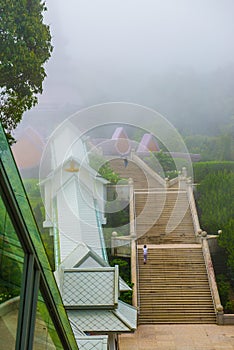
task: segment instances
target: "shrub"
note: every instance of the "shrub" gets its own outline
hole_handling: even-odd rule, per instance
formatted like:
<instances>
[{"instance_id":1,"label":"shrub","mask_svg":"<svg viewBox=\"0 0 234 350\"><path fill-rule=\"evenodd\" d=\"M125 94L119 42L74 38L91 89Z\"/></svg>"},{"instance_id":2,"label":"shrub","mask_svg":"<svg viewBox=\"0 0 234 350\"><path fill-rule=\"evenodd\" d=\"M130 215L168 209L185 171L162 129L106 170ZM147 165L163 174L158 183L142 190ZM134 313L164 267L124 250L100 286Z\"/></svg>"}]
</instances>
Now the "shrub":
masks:
<instances>
[{"instance_id":1,"label":"shrub","mask_svg":"<svg viewBox=\"0 0 234 350\"><path fill-rule=\"evenodd\" d=\"M198 183L205 179L205 177L209 174L213 174L219 171L224 171L224 170L228 173L233 172L234 170L234 162L232 161L210 161L208 162L203 162L193 163L194 180L196 184L197 183Z\"/></svg>"},{"instance_id":2,"label":"shrub","mask_svg":"<svg viewBox=\"0 0 234 350\"><path fill-rule=\"evenodd\" d=\"M117 184L120 180L120 176L116 173L114 171L111 167L109 163L101 156L97 154L90 154L89 156L89 160L90 166L94 169L104 178L109 181L113 184Z\"/></svg>"},{"instance_id":3,"label":"shrub","mask_svg":"<svg viewBox=\"0 0 234 350\"><path fill-rule=\"evenodd\" d=\"M225 274L221 274L216 276L216 280L219 293L222 305L226 305L229 300L230 286L230 284L228 280L227 276L223 275Z\"/></svg>"},{"instance_id":4,"label":"shrub","mask_svg":"<svg viewBox=\"0 0 234 350\"><path fill-rule=\"evenodd\" d=\"M118 265L119 267L119 273L123 280L128 284L130 288L133 288L133 283L129 282L131 281L130 263L130 259L128 258L113 258L115 259L110 259L110 264L111 266ZM133 291L131 290L129 291L121 292L120 296L120 300L121 300L131 305L132 305L132 295Z\"/></svg>"},{"instance_id":5,"label":"shrub","mask_svg":"<svg viewBox=\"0 0 234 350\"><path fill-rule=\"evenodd\" d=\"M226 303L224 308L226 313L234 313L234 300L230 300L232 301L229 301Z\"/></svg>"}]
</instances>

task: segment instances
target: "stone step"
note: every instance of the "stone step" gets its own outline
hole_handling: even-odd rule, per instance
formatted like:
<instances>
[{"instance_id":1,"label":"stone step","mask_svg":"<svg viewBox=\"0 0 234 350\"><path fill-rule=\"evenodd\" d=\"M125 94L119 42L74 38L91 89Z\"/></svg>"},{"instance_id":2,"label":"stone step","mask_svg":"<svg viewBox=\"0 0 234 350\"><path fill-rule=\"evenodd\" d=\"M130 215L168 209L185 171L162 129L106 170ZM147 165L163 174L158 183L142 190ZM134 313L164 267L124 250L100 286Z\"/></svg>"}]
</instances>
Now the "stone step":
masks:
<instances>
[{"instance_id":1,"label":"stone step","mask_svg":"<svg viewBox=\"0 0 234 350\"><path fill-rule=\"evenodd\" d=\"M158 304L151 305L147 303L141 303L140 308L141 315L146 314L153 314L151 315L157 314L164 311L173 312L178 311L178 312L182 311L187 312L207 312L211 313L214 312L213 305L206 305L205 302L201 303L197 303L196 307L191 304L192 303L186 303L186 302L182 304L184 305L179 305L175 303L162 304L156 303Z\"/></svg>"},{"instance_id":2,"label":"stone step","mask_svg":"<svg viewBox=\"0 0 234 350\"><path fill-rule=\"evenodd\" d=\"M184 246L180 248L178 246L169 248L164 247L162 248L149 248L148 255L148 261L146 265L143 264L143 257L142 249L138 248L139 276L139 283L140 305L139 324L144 324L149 323L153 324L162 323L215 323L216 319L205 265L203 256L201 246L194 246L194 248Z\"/></svg>"},{"instance_id":3,"label":"stone step","mask_svg":"<svg viewBox=\"0 0 234 350\"><path fill-rule=\"evenodd\" d=\"M148 258L150 258L149 263L152 264L154 263L159 264L161 260L161 264L163 264L163 266L169 266L174 264L174 263L179 266L189 267L193 265L196 266L205 262L203 256L194 255L188 256L184 256L180 255L176 256L171 256L166 254L164 255L155 254L153 255L149 249L148 251ZM142 250L139 254L139 261L142 261L143 254Z\"/></svg>"},{"instance_id":4,"label":"stone step","mask_svg":"<svg viewBox=\"0 0 234 350\"><path fill-rule=\"evenodd\" d=\"M141 297L140 300L140 304L146 306L150 306L153 308L158 306L159 305L163 306L168 305L176 305L182 301L183 301L183 305L190 305L193 303L195 303L197 305L202 305L206 304L209 299L210 302L210 300L209 296L197 299L195 298L197 297L193 296L190 298L186 295L187 296L181 297L181 296L177 298L162 298L156 297L151 299L149 298L145 298Z\"/></svg>"},{"instance_id":5,"label":"stone step","mask_svg":"<svg viewBox=\"0 0 234 350\"><path fill-rule=\"evenodd\" d=\"M141 282L144 281L148 281L146 282L153 281L158 281L161 279L170 281L171 280L184 280L189 279L189 280L198 282L200 280L204 280L208 281L207 276L204 276L205 272L206 272L205 269L196 274L192 269L190 274L189 272L191 271L185 270L187 271L183 270L180 271L176 270L166 273L164 268L161 271L158 269L156 270L157 274L144 275L141 280ZM146 268L145 271L147 271Z\"/></svg>"},{"instance_id":6,"label":"stone step","mask_svg":"<svg viewBox=\"0 0 234 350\"><path fill-rule=\"evenodd\" d=\"M141 256L138 261L139 265L139 267L142 271L142 272L148 269L150 270L154 269L157 273L164 270L170 270L167 272L174 272L178 271L179 268L180 272L185 271L191 272L195 273L197 270L197 273L206 271L206 269L204 265L204 259L203 262L198 260L194 262L183 260L185 261L179 261L179 259L171 259L171 261L170 262L166 262L162 261L160 265L160 258L161 257L153 259L150 255L149 253L148 255L148 259L146 264L143 263L143 259ZM161 259L166 259L166 257L164 258L162 257ZM196 271L193 270L195 269Z\"/></svg>"},{"instance_id":7,"label":"stone step","mask_svg":"<svg viewBox=\"0 0 234 350\"><path fill-rule=\"evenodd\" d=\"M203 274L206 272L206 268L198 262L194 264L190 264L182 263L177 266L173 266L169 264L164 264L162 263L161 267L158 262L151 262L149 256L146 264L143 263L143 260L139 262L139 268L143 274L143 272L145 272L144 277L148 276L153 277L160 274L164 274L165 270L165 274L170 273L176 276L180 274L188 274L196 276L196 275ZM152 269L155 273L151 273ZM176 263L176 261L174 265L178 265Z\"/></svg>"},{"instance_id":8,"label":"stone step","mask_svg":"<svg viewBox=\"0 0 234 350\"><path fill-rule=\"evenodd\" d=\"M168 266L174 262L179 265L187 265L189 268L189 265L193 265L202 264L200 263L204 262L204 258L201 256L196 255L186 256L179 255L175 256L166 255L160 254L162 255L156 254L152 255L150 249L148 252L148 257L150 257L150 263L152 264L153 262L158 263L161 259L161 261L164 265L168 265ZM143 252L142 250L139 255L139 260L142 260ZM171 260L167 260L167 258L169 259ZM163 262L162 260L163 258Z\"/></svg>"},{"instance_id":9,"label":"stone step","mask_svg":"<svg viewBox=\"0 0 234 350\"><path fill-rule=\"evenodd\" d=\"M167 298L182 297L186 296L188 297L192 296L195 297L199 297L199 292L200 294L202 296L200 297L209 295L210 297L210 291L208 286L206 290L202 290L199 288L195 289L190 288L188 289L184 288L173 290L167 289L165 292L165 289L159 287L157 288L152 290L148 289L144 289L148 292L146 293L141 295L141 297L147 297L151 298L158 297ZM144 291L143 289L142 292Z\"/></svg>"},{"instance_id":10,"label":"stone step","mask_svg":"<svg viewBox=\"0 0 234 350\"><path fill-rule=\"evenodd\" d=\"M140 317L147 317L147 315L151 316L153 318L163 314L168 315L184 315L182 314L188 315L188 314L193 316L202 314L205 315L212 315L213 311L213 307L206 307L201 305L199 308L194 308L189 305L186 307L187 306L182 307L176 306L161 307L157 306L157 308L144 307L140 308Z\"/></svg>"},{"instance_id":11,"label":"stone step","mask_svg":"<svg viewBox=\"0 0 234 350\"><path fill-rule=\"evenodd\" d=\"M190 316L183 314L177 317L173 316L174 317L167 317L169 316L164 317L160 314L158 318L151 319L150 317L139 318L138 323L138 325L149 324L211 324L216 323L216 317L212 315L206 315Z\"/></svg>"},{"instance_id":12,"label":"stone step","mask_svg":"<svg viewBox=\"0 0 234 350\"><path fill-rule=\"evenodd\" d=\"M199 309L190 310L189 308L187 309L168 308L162 309L164 308L159 309L159 308L156 310L150 310L150 312L146 314L145 312L140 309L140 316L144 317L145 318L149 318L153 315L156 317L162 317L167 318L167 316L172 316L176 318L189 317L196 317L201 315L206 316L213 316L215 319L215 316L213 312L212 311L214 310L208 310L206 311Z\"/></svg>"},{"instance_id":13,"label":"stone step","mask_svg":"<svg viewBox=\"0 0 234 350\"><path fill-rule=\"evenodd\" d=\"M195 284L200 287L207 286L208 280L206 279L195 281L187 279L181 280L175 279L171 279L169 280L165 278L160 278L162 279L146 280L145 281L140 283L140 289L144 290L143 289L148 285L146 284L153 284L164 285L164 289L176 287L184 288L186 287L193 288L194 284Z\"/></svg>"}]
</instances>

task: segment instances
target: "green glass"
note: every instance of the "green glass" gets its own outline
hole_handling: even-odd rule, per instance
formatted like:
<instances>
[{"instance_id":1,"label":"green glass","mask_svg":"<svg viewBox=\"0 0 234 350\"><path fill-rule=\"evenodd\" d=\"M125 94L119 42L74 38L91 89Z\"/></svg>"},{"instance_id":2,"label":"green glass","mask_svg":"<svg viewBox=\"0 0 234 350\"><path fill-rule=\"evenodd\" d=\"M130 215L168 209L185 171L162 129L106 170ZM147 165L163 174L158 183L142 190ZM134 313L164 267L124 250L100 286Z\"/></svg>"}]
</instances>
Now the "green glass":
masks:
<instances>
[{"instance_id":1,"label":"green glass","mask_svg":"<svg viewBox=\"0 0 234 350\"><path fill-rule=\"evenodd\" d=\"M41 293L39 293L37 305L37 310L35 328L34 335L33 350L50 349L58 350L63 349L63 347L60 340L56 330L52 321L46 305L42 296Z\"/></svg>"},{"instance_id":2,"label":"green glass","mask_svg":"<svg viewBox=\"0 0 234 350\"><path fill-rule=\"evenodd\" d=\"M19 308L21 283L23 271L24 256L24 252L15 231L1 197L0 198L0 335L1 343L0 347L3 349L14 349L15 347L17 325Z\"/></svg>"},{"instance_id":3,"label":"green glass","mask_svg":"<svg viewBox=\"0 0 234 350\"><path fill-rule=\"evenodd\" d=\"M25 190L16 165L1 125L0 126L0 165L7 176L7 180L11 191L15 207L18 216L24 227L23 232L17 232L19 238L18 240L16 232L14 242L17 242L13 252L13 255L19 242L19 239L23 239L21 242L25 241L30 242L31 251L27 251L28 247L24 246L20 249L22 256L15 254L17 259L23 259L23 247L25 254L29 253L33 255L38 262L38 266L40 266L40 275L47 285L47 289L41 289L41 297L49 304L52 314L56 314L56 324L58 324L57 333L59 327L59 338L63 337L60 332L66 337L67 348L74 349L78 349L77 344L68 319L57 284L54 277L42 240L29 203ZM0 221L4 218L5 212L0 213ZM13 228L8 218L8 225ZM48 298L47 290L49 290L50 298ZM0 340L1 338L1 328L0 330ZM22 268L18 270L22 272Z\"/></svg>"}]
</instances>

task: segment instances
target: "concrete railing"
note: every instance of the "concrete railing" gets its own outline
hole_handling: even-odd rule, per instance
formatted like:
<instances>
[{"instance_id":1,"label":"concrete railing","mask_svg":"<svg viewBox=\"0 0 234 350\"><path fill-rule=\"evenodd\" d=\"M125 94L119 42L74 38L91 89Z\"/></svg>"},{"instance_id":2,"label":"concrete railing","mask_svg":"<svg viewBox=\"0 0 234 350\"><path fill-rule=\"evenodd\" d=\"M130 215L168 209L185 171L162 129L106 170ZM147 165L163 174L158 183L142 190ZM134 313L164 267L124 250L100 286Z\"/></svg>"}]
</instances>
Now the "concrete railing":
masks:
<instances>
[{"instance_id":1,"label":"concrete railing","mask_svg":"<svg viewBox=\"0 0 234 350\"><path fill-rule=\"evenodd\" d=\"M188 184L187 187L187 194L190 208L191 212L194 229L195 234L198 235L200 234L202 230L201 230L198 216L195 202L192 185L190 184Z\"/></svg>"},{"instance_id":2,"label":"concrete railing","mask_svg":"<svg viewBox=\"0 0 234 350\"><path fill-rule=\"evenodd\" d=\"M131 249L131 282L133 283L133 287L132 302L133 306L138 307L139 296L138 293L138 267L137 252L137 248L136 241L134 240L132 240Z\"/></svg>"},{"instance_id":3,"label":"concrete railing","mask_svg":"<svg viewBox=\"0 0 234 350\"><path fill-rule=\"evenodd\" d=\"M176 177L175 178L168 180L168 187L170 187L174 185L179 183L179 179L180 178Z\"/></svg>"},{"instance_id":4,"label":"concrete railing","mask_svg":"<svg viewBox=\"0 0 234 350\"><path fill-rule=\"evenodd\" d=\"M136 155L137 154L132 153L132 159L136 164L153 178L159 183L163 186L161 187L166 187L166 183L164 179L153 170L140 158Z\"/></svg>"},{"instance_id":5,"label":"concrete railing","mask_svg":"<svg viewBox=\"0 0 234 350\"><path fill-rule=\"evenodd\" d=\"M220 325L224 324L223 318L224 314L220 299L216 282L214 270L212 261L209 249L208 243L206 238L202 238L202 246L203 254L207 272L210 288L214 306L216 314L216 323Z\"/></svg>"},{"instance_id":6,"label":"concrete railing","mask_svg":"<svg viewBox=\"0 0 234 350\"><path fill-rule=\"evenodd\" d=\"M117 236L117 233L115 232L112 233L111 242L111 252L112 256L131 257L131 242L132 238L129 236Z\"/></svg>"},{"instance_id":7,"label":"concrete railing","mask_svg":"<svg viewBox=\"0 0 234 350\"><path fill-rule=\"evenodd\" d=\"M8 300L1 304L0 305L0 318L4 317L4 316L13 311L19 309L20 297L19 295Z\"/></svg>"},{"instance_id":8,"label":"concrete railing","mask_svg":"<svg viewBox=\"0 0 234 350\"><path fill-rule=\"evenodd\" d=\"M138 293L139 288L138 287L138 257L137 253L136 232L136 225L135 206L135 202L134 185L133 181L130 177L129 182L129 192L130 196L129 209L130 233L130 237L132 238L131 243L131 281L133 284L133 289L132 302L133 306L138 307L139 296Z\"/></svg>"}]
</instances>

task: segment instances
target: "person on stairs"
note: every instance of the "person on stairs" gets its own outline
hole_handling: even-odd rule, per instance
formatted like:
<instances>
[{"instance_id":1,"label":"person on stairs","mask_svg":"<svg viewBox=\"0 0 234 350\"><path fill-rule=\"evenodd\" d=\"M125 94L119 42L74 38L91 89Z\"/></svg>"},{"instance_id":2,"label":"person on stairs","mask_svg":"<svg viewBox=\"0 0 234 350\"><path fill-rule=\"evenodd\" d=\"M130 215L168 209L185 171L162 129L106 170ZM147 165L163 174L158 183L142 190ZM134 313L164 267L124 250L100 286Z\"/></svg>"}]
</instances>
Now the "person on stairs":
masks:
<instances>
[{"instance_id":1,"label":"person on stairs","mask_svg":"<svg viewBox=\"0 0 234 350\"><path fill-rule=\"evenodd\" d=\"M147 245L144 245L143 250L143 255L144 263L145 265L147 261L148 251Z\"/></svg>"}]
</instances>

